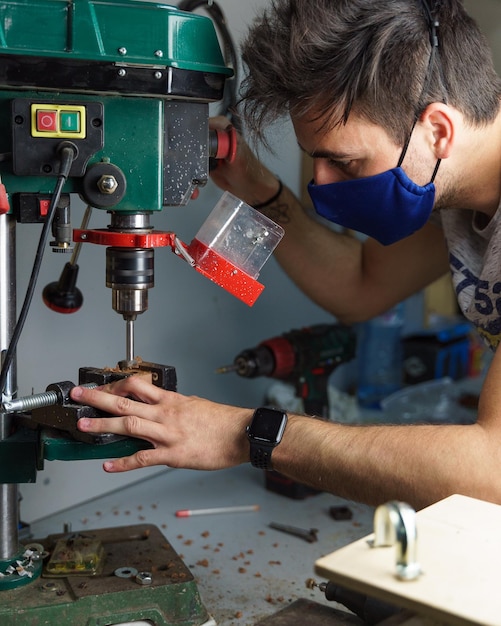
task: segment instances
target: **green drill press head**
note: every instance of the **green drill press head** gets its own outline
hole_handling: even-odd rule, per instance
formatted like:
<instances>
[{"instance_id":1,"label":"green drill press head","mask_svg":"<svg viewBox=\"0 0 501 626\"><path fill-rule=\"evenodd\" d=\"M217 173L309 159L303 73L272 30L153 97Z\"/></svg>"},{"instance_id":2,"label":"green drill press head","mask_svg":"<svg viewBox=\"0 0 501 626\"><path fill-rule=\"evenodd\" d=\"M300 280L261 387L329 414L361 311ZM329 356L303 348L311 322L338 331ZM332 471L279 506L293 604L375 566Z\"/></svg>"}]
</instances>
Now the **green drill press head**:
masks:
<instances>
[{"instance_id":1,"label":"green drill press head","mask_svg":"<svg viewBox=\"0 0 501 626\"><path fill-rule=\"evenodd\" d=\"M207 180L209 156L208 104L222 98L225 81L233 72L225 65L212 21L202 16L184 12L167 5L141 0L100 1L94 0L0 0L0 151L3 155L0 171L15 207L22 206L31 196L52 191L58 164L57 144L68 139L78 147L78 153L71 170L67 190L78 194L93 207L121 212L159 211L162 207L186 204L196 186L203 186ZM104 178L116 180L116 189L99 187Z\"/></svg>"}]
</instances>

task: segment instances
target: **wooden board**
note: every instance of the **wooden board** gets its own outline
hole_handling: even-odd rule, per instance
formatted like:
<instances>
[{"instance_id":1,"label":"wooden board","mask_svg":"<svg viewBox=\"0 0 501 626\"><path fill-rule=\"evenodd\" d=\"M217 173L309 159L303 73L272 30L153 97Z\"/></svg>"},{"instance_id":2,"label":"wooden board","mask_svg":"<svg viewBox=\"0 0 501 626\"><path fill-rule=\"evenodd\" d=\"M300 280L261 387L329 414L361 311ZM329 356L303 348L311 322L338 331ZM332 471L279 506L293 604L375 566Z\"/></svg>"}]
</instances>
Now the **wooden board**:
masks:
<instances>
[{"instance_id":1,"label":"wooden board","mask_svg":"<svg viewBox=\"0 0 501 626\"><path fill-rule=\"evenodd\" d=\"M501 569L501 506L458 495L454 495L417 513L418 559L424 573L415 581L400 581L395 575L395 547L371 548L366 541L374 536L368 536L316 561L315 571L326 578L349 589L386 601L447 624L471 624L491 626L501 625L500 573Z\"/></svg>"}]
</instances>

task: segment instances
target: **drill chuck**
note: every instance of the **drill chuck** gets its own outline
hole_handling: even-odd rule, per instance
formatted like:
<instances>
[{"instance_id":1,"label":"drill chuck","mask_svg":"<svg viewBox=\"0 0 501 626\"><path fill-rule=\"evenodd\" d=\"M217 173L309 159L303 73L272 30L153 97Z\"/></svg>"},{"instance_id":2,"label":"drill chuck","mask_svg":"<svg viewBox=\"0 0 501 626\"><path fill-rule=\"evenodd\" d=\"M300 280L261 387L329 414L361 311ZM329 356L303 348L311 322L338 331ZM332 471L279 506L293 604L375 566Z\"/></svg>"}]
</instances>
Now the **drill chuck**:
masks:
<instances>
[{"instance_id":1,"label":"drill chuck","mask_svg":"<svg viewBox=\"0 0 501 626\"><path fill-rule=\"evenodd\" d=\"M273 372L275 365L273 354L267 346L261 345L253 349L248 349L243 351L235 358L234 365L234 370L239 375L243 377L252 378L260 376L271 376Z\"/></svg>"},{"instance_id":2,"label":"drill chuck","mask_svg":"<svg viewBox=\"0 0 501 626\"><path fill-rule=\"evenodd\" d=\"M111 246L106 249L106 286L112 289L112 305L114 310L123 316L125 320L132 320L148 309L148 290L154 286L154 248L125 247ZM131 235L139 233L148 233L152 231L149 219L149 214L143 213L128 215L120 215L112 212L112 222L110 226L110 232L131 233Z\"/></svg>"},{"instance_id":3,"label":"drill chuck","mask_svg":"<svg viewBox=\"0 0 501 626\"><path fill-rule=\"evenodd\" d=\"M114 310L126 318L132 318L148 309L148 289L154 286L154 249L109 247L106 251L106 286L112 288L112 305Z\"/></svg>"}]
</instances>

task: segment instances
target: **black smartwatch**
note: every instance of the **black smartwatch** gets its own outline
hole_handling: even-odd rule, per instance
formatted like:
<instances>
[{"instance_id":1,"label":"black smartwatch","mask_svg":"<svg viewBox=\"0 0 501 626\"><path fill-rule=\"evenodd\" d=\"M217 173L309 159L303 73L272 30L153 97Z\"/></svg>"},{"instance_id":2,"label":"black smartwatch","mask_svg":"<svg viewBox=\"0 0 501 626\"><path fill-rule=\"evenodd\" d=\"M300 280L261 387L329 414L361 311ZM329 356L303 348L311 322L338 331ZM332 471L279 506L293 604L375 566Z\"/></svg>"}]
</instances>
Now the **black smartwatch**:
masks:
<instances>
[{"instance_id":1,"label":"black smartwatch","mask_svg":"<svg viewBox=\"0 0 501 626\"><path fill-rule=\"evenodd\" d=\"M283 411L271 408L262 407L257 409L254 413L251 423L246 430L250 445L250 460L252 465L257 468L267 470L272 470L271 456L274 448L281 442L287 422L287 414Z\"/></svg>"}]
</instances>

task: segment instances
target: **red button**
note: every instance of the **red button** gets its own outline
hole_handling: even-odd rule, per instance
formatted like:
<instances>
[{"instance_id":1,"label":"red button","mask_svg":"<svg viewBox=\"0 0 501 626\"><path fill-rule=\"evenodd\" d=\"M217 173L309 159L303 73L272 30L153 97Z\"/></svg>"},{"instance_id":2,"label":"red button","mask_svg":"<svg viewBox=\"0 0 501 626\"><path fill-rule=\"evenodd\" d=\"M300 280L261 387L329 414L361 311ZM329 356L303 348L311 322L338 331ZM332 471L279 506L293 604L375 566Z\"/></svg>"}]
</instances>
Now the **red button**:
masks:
<instances>
[{"instance_id":1,"label":"red button","mask_svg":"<svg viewBox=\"0 0 501 626\"><path fill-rule=\"evenodd\" d=\"M50 200L48 199L39 199L39 213L41 217L43 217L47 216L49 207L50 207Z\"/></svg>"},{"instance_id":2,"label":"red button","mask_svg":"<svg viewBox=\"0 0 501 626\"><path fill-rule=\"evenodd\" d=\"M52 110L37 110L37 131L42 132L55 132L57 129L57 112Z\"/></svg>"}]
</instances>

